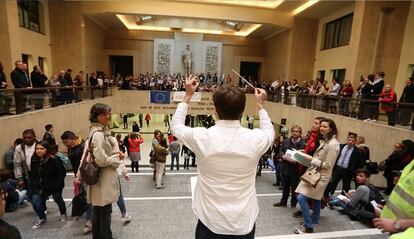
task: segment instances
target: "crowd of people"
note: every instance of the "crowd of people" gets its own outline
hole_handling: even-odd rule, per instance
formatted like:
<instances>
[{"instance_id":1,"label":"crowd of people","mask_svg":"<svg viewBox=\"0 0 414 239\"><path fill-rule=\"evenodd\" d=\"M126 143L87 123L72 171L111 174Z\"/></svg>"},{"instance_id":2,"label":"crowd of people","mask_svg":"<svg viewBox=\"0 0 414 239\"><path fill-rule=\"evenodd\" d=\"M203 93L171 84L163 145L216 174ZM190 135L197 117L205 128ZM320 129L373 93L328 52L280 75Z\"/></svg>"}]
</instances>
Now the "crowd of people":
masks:
<instances>
[{"instance_id":1,"label":"crowd of people","mask_svg":"<svg viewBox=\"0 0 414 239\"><path fill-rule=\"evenodd\" d=\"M80 71L73 78L71 69L62 70L49 77L45 75L42 69L39 65L34 65L33 69L30 73L26 63L19 60L15 62L15 68L11 71L10 76L11 81L14 87L14 97L16 110L16 114L19 114L30 109L42 109L44 106L46 93L50 93L49 102L52 107L59 105L82 101L83 97L83 91L80 87L87 85L97 89L109 86L114 85L113 79L109 79L108 75L91 73L87 83L85 79L84 72ZM12 96L4 92L0 92L0 115L9 114L12 102ZM7 89L9 88L2 64L0 63L0 89ZM47 87L52 88L59 88L46 90ZM64 87L69 89L61 89Z\"/></svg>"},{"instance_id":2,"label":"crowd of people","mask_svg":"<svg viewBox=\"0 0 414 239\"><path fill-rule=\"evenodd\" d=\"M149 157L154 169L153 179L156 190L165 188L163 177L168 155L171 154L170 170L179 169L180 151L184 156L184 169L189 167L189 158L193 158L193 166L197 166L198 180L195 189L193 209L199 220L196 229L196 238L219 238L224 235L232 235L236 238L254 238L258 208L255 186L259 166L269 165L275 169L275 186L281 186L284 195L273 206L286 207L290 196L290 206L294 208L299 204L300 210L294 213L292 217L302 217L304 221L295 229L293 233L312 233L319 222L321 210L326 206L341 209L352 218L370 223L386 232L394 233L403 232L414 226L414 219L412 200L414 191L412 181L414 165L414 143L408 139L396 144L395 151L379 166L387 180L386 195L390 196L386 202L382 193L369 183L370 173L375 173L370 158L370 151L363 136L350 132L345 143L339 144L337 124L331 119L320 117L314 119L309 131L304 133L301 126L292 126L288 138L288 132L281 132L275 140L275 129L263 105L267 98L265 89L255 88L255 94L260 124L259 128L242 128L240 122L246 103L245 92L227 83L217 88L212 95L218 120L208 127L191 127L191 117L187 115L189 101L199 87L198 76L190 75L185 82L186 94L172 118L168 137L159 130L154 131ZM111 108L107 105L99 103L92 106L89 119L91 126L86 141L71 131L65 131L60 138L67 149L67 157L58 151L53 125L46 125L43 140L37 141L34 129L23 130L22 139L16 139L5 157L7 169L1 171L2 200L7 211L15 211L22 203L30 203L39 219L33 226L35 230L47 223L46 201L50 196L59 207L61 221L67 220L66 205L62 197L68 161L76 175L74 197L87 197L88 204L79 215L86 214L84 233L92 232L93 238L112 238L111 225L112 204L117 202L125 225L131 220L126 209L119 177L130 179L125 163L129 156L132 171L139 172L139 162L141 158L141 146L144 141L137 127L122 140L122 136L110 132ZM287 152L292 150L301 151L302 161ZM15 228L0 220L0 225L6 225L10 232L16 233ZM342 193L336 194L337 185L342 180ZM95 174L86 167L92 167L100 173ZM355 190L351 190L353 180L355 184Z\"/></svg>"},{"instance_id":3,"label":"crowd of people","mask_svg":"<svg viewBox=\"0 0 414 239\"><path fill-rule=\"evenodd\" d=\"M370 74L365 77L362 76L358 87L353 86L349 80L345 80L342 86L335 77L330 84L326 81L318 78L314 81L304 81L301 86L295 79L292 83L289 81L274 81L269 88L269 92L273 94L277 94L277 100L281 101L285 103L295 104L301 107L310 108L327 112L332 113L355 117L366 121L377 122L380 114L380 108L387 115L388 125L394 125L398 124L405 126L409 126L414 110L414 87L412 78L406 79L406 85L401 96L398 101L397 94L391 86L385 82L385 72L378 72L374 74ZM414 130L414 124L411 122L411 129Z\"/></svg>"}]
</instances>

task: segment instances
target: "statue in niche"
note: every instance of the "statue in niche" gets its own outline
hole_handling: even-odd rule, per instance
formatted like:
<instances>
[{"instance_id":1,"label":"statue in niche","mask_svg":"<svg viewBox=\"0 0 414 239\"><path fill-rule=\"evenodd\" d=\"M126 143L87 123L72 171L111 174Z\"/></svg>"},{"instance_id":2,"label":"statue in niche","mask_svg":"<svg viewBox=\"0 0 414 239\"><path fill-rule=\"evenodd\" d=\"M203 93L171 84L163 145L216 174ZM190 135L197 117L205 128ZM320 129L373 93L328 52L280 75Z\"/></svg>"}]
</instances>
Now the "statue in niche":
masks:
<instances>
[{"instance_id":1,"label":"statue in niche","mask_svg":"<svg viewBox=\"0 0 414 239\"><path fill-rule=\"evenodd\" d=\"M187 44L185 49L182 53L182 57L184 68L184 73L186 74L190 74L192 71L192 64L193 66L192 57L192 53L190 49L190 45L188 44Z\"/></svg>"}]
</instances>

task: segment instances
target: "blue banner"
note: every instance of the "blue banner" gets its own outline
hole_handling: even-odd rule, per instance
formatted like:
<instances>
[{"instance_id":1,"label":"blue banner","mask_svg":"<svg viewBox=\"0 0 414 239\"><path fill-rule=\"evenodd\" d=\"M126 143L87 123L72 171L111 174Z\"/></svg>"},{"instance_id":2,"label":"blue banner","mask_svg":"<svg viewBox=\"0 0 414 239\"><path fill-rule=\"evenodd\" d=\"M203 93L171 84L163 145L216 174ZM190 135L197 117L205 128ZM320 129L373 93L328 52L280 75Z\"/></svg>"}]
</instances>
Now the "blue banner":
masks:
<instances>
[{"instance_id":1,"label":"blue banner","mask_svg":"<svg viewBox=\"0 0 414 239\"><path fill-rule=\"evenodd\" d=\"M163 104L170 104L170 92L168 91L151 91L150 94L150 103Z\"/></svg>"}]
</instances>

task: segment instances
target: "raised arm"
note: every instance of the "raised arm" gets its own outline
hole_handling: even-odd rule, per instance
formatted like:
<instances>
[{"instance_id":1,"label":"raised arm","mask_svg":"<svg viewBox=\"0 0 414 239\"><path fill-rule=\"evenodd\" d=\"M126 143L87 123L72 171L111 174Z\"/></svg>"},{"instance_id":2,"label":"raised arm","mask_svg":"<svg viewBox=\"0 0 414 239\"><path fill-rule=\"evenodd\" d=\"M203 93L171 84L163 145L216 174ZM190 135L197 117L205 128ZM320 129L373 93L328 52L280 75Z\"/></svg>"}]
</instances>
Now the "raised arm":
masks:
<instances>
[{"instance_id":1,"label":"raised arm","mask_svg":"<svg viewBox=\"0 0 414 239\"><path fill-rule=\"evenodd\" d=\"M173 116L171 123L171 131L174 136L188 146L192 148L194 143L192 139L194 130L196 129L185 126L185 119L187 114L189 103L191 99L199 85L198 81L197 76L190 75L186 80L185 86L186 88L186 94L183 100L183 102L178 104L175 114Z\"/></svg>"},{"instance_id":2,"label":"raised arm","mask_svg":"<svg viewBox=\"0 0 414 239\"><path fill-rule=\"evenodd\" d=\"M275 131L267 112L264 108L264 106L263 106L267 96L266 91L263 89L256 88L255 90L256 102L258 109L259 116L260 120L260 129L263 133L263 139L264 139L261 143L259 151L266 150L270 147L274 139L275 135Z\"/></svg>"}]
</instances>

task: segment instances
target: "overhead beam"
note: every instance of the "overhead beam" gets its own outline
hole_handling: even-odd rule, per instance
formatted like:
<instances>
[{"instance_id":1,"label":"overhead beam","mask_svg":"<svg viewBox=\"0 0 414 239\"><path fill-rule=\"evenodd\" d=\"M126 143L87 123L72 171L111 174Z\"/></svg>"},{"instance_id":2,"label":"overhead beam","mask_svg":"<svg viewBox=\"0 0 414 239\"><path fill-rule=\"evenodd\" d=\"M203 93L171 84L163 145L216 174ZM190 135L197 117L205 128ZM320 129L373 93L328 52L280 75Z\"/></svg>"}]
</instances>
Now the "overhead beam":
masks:
<instances>
[{"instance_id":1,"label":"overhead beam","mask_svg":"<svg viewBox=\"0 0 414 239\"><path fill-rule=\"evenodd\" d=\"M264 9L245 7L235 6L219 5L201 4L186 2L175 2L155 0L147 1L81 1L81 13L86 15L93 14L107 13L122 14L139 14L165 16L186 17L195 18L228 20L264 24L271 24L282 27L290 28L293 24L293 14L290 12L281 11L273 9Z\"/></svg>"}]
</instances>

